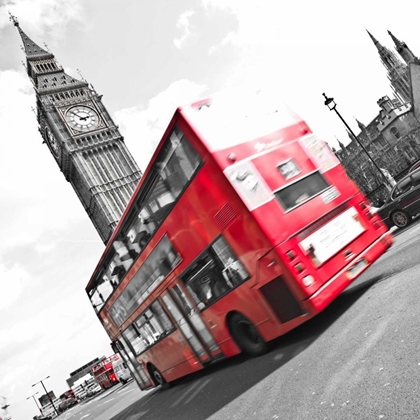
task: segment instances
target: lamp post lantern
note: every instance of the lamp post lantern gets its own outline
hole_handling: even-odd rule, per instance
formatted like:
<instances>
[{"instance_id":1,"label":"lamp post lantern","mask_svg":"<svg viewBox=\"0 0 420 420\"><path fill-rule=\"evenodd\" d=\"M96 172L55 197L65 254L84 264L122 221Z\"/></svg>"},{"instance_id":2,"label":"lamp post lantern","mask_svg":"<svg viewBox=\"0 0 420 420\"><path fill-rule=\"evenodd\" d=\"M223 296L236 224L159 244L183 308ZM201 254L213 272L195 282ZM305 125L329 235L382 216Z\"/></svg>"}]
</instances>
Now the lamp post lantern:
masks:
<instances>
[{"instance_id":1,"label":"lamp post lantern","mask_svg":"<svg viewBox=\"0 0 420 420\"><path fill-rule=\"evenodd\" d=\"M338 111L336 106L337 106L333 98L327 97L325 93L322 93L325 99L324 104L328 107L330 111L335 111L335 112L350 133L354 139L366 154L368 158L374 166L378 171L385 185L389 190L392 189L392 186L381 169L371 156L368 151L360 140L359 140L350 127Z\"/></svg>"},{"instance_id":2,"label":"lamp post lantern","mask_svg":"<svg viewBox=\"0 0 420 420\"><path fill-rule=\"evenodd\" d=\"M51 376L47 376L47 377L32 385L32 387L33 387L39 383L41 383L42 386L46 394L46 395L50 402L52 406L53 407L56 414L59 415L59 414L52 400L50 395L48 393L43 383L43 381L49 378Z\"/></svg>"},{"instance_id":3,"label":"lamp post lantern","mask_svg":"<svg viewBox=\"0 0 420 420\"><path fill-rule=\"evenodd\" d=\"M38 404L35 398L35 394L36 395L40 392L36 392L36 393L26 398L28 400L32 398L33 398L34 401L42 416L43 412L41 408Z\"/></svg>"}]
</instances>

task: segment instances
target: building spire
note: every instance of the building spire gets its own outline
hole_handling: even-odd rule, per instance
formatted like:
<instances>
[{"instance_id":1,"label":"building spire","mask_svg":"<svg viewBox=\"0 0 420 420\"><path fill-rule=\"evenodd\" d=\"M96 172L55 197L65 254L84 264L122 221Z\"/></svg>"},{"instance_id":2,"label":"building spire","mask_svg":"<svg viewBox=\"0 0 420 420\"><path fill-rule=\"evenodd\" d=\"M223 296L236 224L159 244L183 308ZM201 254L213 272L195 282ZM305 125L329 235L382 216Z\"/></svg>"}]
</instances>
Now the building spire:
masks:
<instances>
[{"instance_id":1,"label":"building spire","mask_svg":"<svg viewBox=\"0 0 420 420\"><path fill-rule=\"evenodd\" d=\"M13 16L9 11L9 20L13 22L14 25L18 30L22 40L26 56L28 60L33 59L41 59L43 58L48 59L53 57L53 55L47 51L46 51L40 47L25 34L20 27L17 17Z\"/></svg>"},{"instance_id":2,"label":"building spire","mask_svg":"<svg viewBox=\"0 0 420 420\"><path fill-rule=\"evenodd\" d=\"M389 29L388 31L387 31L390 36L392 39L397 49L403 45L403 42L402 42L395 37L391 32Z\"/></svg>"},{"instance_id":3,"label":"building spire","mask_svg":"<svg viewBox=\"0 0 420 420\"><path fill-rule=\"evenodd\" d=\"M411 52L407 48L403 48L397 52L404 59L405 63L398 57L397 53L380 44L372 35L369 31L366 30L377 49L382 63L386 69L388 77L391 83L392 88L397 95L401 98L403 102L409 102L411 97L410 88L410 84L407 65L409 61L407 60L412 60L411 56L413 56Z\"/></svg>"},{"instance_id":4,"label":"building spire","mask_svg":"<svg viewBox=\"0 0 420 420\"><path fill-rule=\"evenodd\" d=\"M371 33L366 29L366 31L370 37L374 44L378 49L382 46L381 45Z\"/></svg>"},{"instance_id":5,"label":"building spire","mask_svg":"<svg viewBox=\"0 0 420 420\"><path fill-rule=\"evenodd\" d=\"M345 152L347 155L347 150L345 145L344 147L344 145L336 136L336 141L338 142L339 148L340 146L341 151Z\"/></svg>"},{"instance_id":6,"label":"building spire","mask_svg":"<svg viewBox=\"0 0 420 420\"><path fill-rule=\"evenodd\" d=\"M417 58L412 52L405 42L398 39L388 30L388 33L392 39L395 45L396 50L403 59L407 65L409 63L417 60Z\"/></svg>"},{"instance_id":7,"label":"building spire","mask_svg":"<svg viewBox=\"0 0 420 420\"><path fill-rule=\"evenodd\" d=\"M362 132L366 130L366 126L355 117L356 123L357 121L358 126Z\"/></svg>"},{"instance_id":8,"label":"building spire","mask_svg":"<svg viewBox=\"0 0 420 420\"><path fill-rule=\"evenodd\" d=\"M17 28L23 43L23 47L26 57L26 63L25 67L28 75L34 86L40 93L46 93L52 90L58 90L67 89L68 85L75 87L80 87L88 85L86 81L80 81L65 73L51 52L41 47L29 38L20 27L18 19L9 12L9 20L13 22L14 26Z\"/></svg>"}]
</instances>

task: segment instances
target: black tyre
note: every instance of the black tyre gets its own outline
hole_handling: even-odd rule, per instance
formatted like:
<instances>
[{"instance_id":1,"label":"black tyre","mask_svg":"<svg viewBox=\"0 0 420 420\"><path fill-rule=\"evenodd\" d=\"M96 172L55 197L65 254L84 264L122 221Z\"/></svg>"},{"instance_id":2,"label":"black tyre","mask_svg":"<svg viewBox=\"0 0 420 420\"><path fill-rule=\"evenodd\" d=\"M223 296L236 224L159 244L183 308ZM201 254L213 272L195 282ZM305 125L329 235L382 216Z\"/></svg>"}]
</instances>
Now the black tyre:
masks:
<instances>
[{"instance_id":1,"label":"black tyre","mask_svg":"<svg viewBox=\"0 0 420 420\"><path fill-rule=\"evenodd\" d=\"M150 367L150 374L155 385L156 386L161 386L165 389L170 387L169 383L167 382L161 373L157 368L152 365Z\"/></svg>"},{"instance_id":2,"label":"black tyre","mask_svg":"<svg viewBox=\"0 0 420 420\"><path fill-rule=\"evenodd\" d=\"M396 210L392 215L392 220L396 227L400 228L404 228L410 224L412 220L411 216L404 211L402 210Z\"/></svg>"},{"instance_id":3,"label":"black tyre","mask_svg":"<svg viewBox=\"0 0 420 420\"><path fill-rule=\"evenodd\" d=\"M232 315L229 321L229 327L232 335L236 343L243 353L253 356L259 356L265 354L268 348L267 344L260 335L255 325L241 314L236 313Z\"/></svg>"}]
</instances>

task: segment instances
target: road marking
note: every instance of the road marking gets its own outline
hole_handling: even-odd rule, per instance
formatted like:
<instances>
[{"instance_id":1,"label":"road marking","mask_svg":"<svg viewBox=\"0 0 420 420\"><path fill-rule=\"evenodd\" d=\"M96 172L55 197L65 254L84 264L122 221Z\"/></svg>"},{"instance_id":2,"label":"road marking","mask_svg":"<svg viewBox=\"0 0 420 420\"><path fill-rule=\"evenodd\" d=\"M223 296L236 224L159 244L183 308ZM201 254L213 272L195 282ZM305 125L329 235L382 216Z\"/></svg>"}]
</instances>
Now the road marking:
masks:
<instances>
[{"instance_id":1,"label":"road marking","mask_svg":"<svg viewBox=\"0 0 420 420\"><path fill-rule=\"evenodd\" d=\"M183 399L189 395L192 390L196 387L196 383L192 383L194 384L184 392L185 393L181 395L181 397L172 404L171 407L173 407L179 404Z\"/></svg>"},{"instance_id":2,"label":"road marking","mask_svg":"<svg viewBox=\"0 0 420 420\"><path fill-rule=\"evenodd\" d=\"M209 379L203 383L197 388L197 386L200 382L201 381L194 382L193 385L186 390L171 406L171 408L176 406L177 405L185 398L187 398L184 402L183 404L185 405L189 403L211 380L211 378ZM191 393L195 388L195 390L191 395Z\"/></svg>"},{"instance_id":3,"label":"road marking","mask_svg":"<svg viewBox=\"0 0 420 420\"><path fill-rule=\"evenodd\" d=\"M142 412L131 415L125 418L125 420L135 420L139 418L148 413L149 410Z\"/></svg>"},{"instance_id":4,"label":"road marking","mask_svg":"<svg viewBox=\"0 0 420 420\"><path fill-rule=\"evenodd\" d=\"M184 403L184 405L188 404L207 384L213 379L211 378L210 378L199 387Z\"/></svg>"},{"instance_id":5,"label":"road marking","mask_svg":"<svg viewBox=\"0 0 420 420\"><path fill-rule=\"evenodd\" d=\"M109 399L103 402L97 404L97 406L100 406L112 401L113 399L114 401L114 398L110 398L112 399Z\"/></svg>"},{"instance_id":6,"label":"road marking","mask_svg":"<svg viewBox=\"0 0 420 420\"><path fill-rule=\"evenodd\" d=\"M90 416L90 412L89 414L83 416L79 419L81 420L89 416Z\"/></svg>"},{"instance_id":7,"label":"road marking","mask_svg":"<svg viewBox=\"0 0 420 420\"><path fill-rule=\"evenodd\" d=\"M124 389L117 392L119 393L119 394L132 392L134 389Z\"/></svg>"},{"instance_id":8,"label":"road marking","mask_svg":"<svg viewBox=\"0 0 420 420\"><path fill-rule=\"evenodd\" d=\"M409 234L411 235L412 234L416 231L420 229L420 227L419 227L415 229L411 229Z\"/></svg>"}]
</instances>

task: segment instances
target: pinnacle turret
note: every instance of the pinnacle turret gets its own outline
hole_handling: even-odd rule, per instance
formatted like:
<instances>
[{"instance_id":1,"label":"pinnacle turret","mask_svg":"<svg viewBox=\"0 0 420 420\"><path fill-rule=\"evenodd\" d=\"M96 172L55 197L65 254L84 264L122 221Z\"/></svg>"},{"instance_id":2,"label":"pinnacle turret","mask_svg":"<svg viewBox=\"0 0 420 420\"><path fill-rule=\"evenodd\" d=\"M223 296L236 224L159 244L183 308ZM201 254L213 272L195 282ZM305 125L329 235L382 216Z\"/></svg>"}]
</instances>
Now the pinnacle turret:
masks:
<instances>
[{"instance_id":1,"label":"pinnacle turret","mask_svg":"<svg viewBox=\"0 0 420 420\"><path fill-rule=\"evenodd\" d=\"M410 83L409 81L407 64L412 61L414 56L404 43L402 43L396 38L392 36L394 41L399 45L398 54L404 59L405 63L400 60L396 53L392 51L378 42L369 31L366 30L377 49L381 60L388 73L388 77L391 83L392 88L398 98L400 98L402 102L409 102L411 97L410 90Z\"/></svg>"},{"instance_id":2,"label":"pinnacle turret","mask_svg":"<svg viewBox=\"0 0 420 420\"><path fill-rule=\"evenodd\" d=\"M30 39L20 27L17 18L9 13L10 15L10 20L18 30L22 40L26 57L26 66L27 72L35 87L40 93L50 91L51 89L59 91L57 90L67 89L68 85L75 87L82 87L87 86L87 81L80 81L65 73L51 52L47 51Z\"/></svg>"},{"instance_id":3,"label":"pinnacle turret","mask_svg":"<svg viewBox=\"0 0 420 420\"><path fill-rule=\"evenodd\" d=\"M401 41L398 39L388 30L388 33L392 39L395 45L395 47L400 56L402 57L406 64L408 64L412 62L417 60L417 58L412 52L404 41Z\"/></svg>"},{"instance_id":4,"label":"pinnacle turret","mask_svg":"<svg viewBox=\"0 0 420 420\"><path fill-rule=\"evenodd\" d=\"M356 118L355 117L356 123L357 121L358 126L362 132L366 130L366 126Z\"/></svg>"},{"instance_id":5,"label":"pinnacle turret","mask_svg":"<svg viewBox=\"0 0 420 420\"><path fill-rule=\"evenodd\" d=\"M371 33L366 29L366 31L370 37L374 44L378 49L382 46L381 45Z\"/></svg>"},{"instance_id":6,"label":"pinnacle turret","mask_svg":"<svg viewBox=\"0 0 420 420\"><path fill-rule=\"evenodd\" d=\"M16 17L9 13L10 17L9 18L13 23L18 30L21 37L26 56L28 60L33 59L38 59L36 60L45 59L49 59L54 56L49 52L40 47L26 35L20 27L19 23Z\"/></svg>"}]
</instances>

